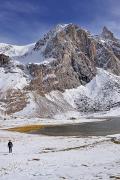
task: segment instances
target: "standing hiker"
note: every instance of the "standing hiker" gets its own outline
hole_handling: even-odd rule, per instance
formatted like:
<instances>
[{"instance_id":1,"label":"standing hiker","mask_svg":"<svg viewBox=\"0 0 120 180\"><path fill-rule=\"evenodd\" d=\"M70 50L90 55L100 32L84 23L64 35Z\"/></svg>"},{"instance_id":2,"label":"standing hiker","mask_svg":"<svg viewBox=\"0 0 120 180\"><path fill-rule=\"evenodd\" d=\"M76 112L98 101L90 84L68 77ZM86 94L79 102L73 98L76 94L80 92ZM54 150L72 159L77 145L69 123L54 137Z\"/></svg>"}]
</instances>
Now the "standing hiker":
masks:
<instances>
[{"instance_id":1,"label":"standing hiker","mask_svg":"<svg viewBox=\"0 0 120 180\"><path fill-rule=\"evenodd\" d=\"M13 142L12 144L11 140L10 139L8 143L9 153L12 153Z\"/></svg>"}]
</instances>

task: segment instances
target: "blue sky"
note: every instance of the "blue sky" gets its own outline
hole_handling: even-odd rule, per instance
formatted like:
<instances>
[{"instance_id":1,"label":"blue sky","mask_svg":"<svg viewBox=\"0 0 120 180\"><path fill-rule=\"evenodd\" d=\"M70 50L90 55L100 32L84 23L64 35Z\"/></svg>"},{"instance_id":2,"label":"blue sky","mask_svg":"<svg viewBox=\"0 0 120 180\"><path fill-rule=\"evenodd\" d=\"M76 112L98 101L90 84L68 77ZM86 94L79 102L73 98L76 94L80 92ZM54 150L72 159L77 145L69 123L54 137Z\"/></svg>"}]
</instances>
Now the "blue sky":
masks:
<instances>
[{"instance_id":1,"label":"blue sky","mask_svg":"<svg viewBox=\"0 0 120 180\"><path fill-rule=\"evenodd\" d=\"M74 23L79 25L89 30L93 33L99 33L103 26L105 25L109 28L114 32L116 36L120 37L119 33L120 31L120 0L0 0L0 42L3 42L15 44L26 44L34 42L40 39L41 36L50 29L59 23Z\"/></svg>"}]
</instances>

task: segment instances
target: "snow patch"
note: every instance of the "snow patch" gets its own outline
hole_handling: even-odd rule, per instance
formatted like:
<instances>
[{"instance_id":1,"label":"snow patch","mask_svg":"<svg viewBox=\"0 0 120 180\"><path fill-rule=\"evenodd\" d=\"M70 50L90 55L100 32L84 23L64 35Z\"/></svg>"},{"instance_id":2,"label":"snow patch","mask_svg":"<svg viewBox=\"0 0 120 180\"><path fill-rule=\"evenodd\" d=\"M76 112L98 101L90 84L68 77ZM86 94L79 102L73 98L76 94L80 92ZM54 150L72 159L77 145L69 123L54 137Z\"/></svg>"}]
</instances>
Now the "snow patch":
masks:
<instances>
[{"instance_id":1,"label":"snow patch","mask_svg":"<svg viewBox=\"0 0 120 180\"><path fill-rule=\"evenodd\" d=\"M0 43L0 53L2 53L6 55L11 57L22 56L32 50L35 44L35 43L30 44L23 46L12 45L10 44Z\"/></svg>"},{"instance_id":2,"label":"snow patch","mask_svg":"<svg viewBox=\"0 0 120 180\"><path fill-rule=\"evenodd\" d=\"M47 81L45 80L50 79L56 78L56 75L54 74L47 74L43 79L43 81Z\"/></svg>"},{"instance_id":3,"label":"snow patch","mask_svg":"<svg viewBox=\"0 0 120 180\"><path fill-rule=\"evenodd\" d=\"M34 116L37 108L37 104L35 102L34 98L34 94L33 93L29 93L27 94L28 100L28 102L26 107L22 110L18 112L14 113L14 116L21 117L28 117L33 116L34 113Z\"/></svg>"},{"instance_id":4,"label":"snow patch","mask_svg":"<svg viewBox=\"0 0 120 180\"><path fill-rule=\"evenodd\" d=\"M1 67L0 70L0 91L3 91L4 92L8 90L9 89L23 89L27 84L28 86L28 78L26 74L24 74L24 72L20 69L16 67L13 67L15 68L11 71L6 72L4 68Z\"/></svg>"}]
</instances>

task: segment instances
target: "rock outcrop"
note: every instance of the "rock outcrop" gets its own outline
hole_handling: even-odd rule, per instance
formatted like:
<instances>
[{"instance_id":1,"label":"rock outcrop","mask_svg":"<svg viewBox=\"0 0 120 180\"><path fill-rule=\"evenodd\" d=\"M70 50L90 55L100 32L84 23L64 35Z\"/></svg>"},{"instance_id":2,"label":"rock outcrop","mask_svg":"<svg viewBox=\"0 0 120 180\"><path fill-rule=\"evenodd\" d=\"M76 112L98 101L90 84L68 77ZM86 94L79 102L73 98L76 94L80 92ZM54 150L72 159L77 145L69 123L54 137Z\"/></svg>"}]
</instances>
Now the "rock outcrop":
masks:
<instances>
[{"instance_id":1,"label":"rock outcrop","mask_svg":"<svg viewBox=\"0 0 120 180\"><path fill-rule=\"evenodd\" d=\"M108 29L105 25L103 28L102 35L101 33L102 38L109 40L112 40L113 41L117 39L115 38L113 33L109 30Z\"/></svg>"},{"instance_id":2,"label":"rock outcrop","mask_svg":"<svg viewBox=\"0 0 120 180\"><path fill-rule=\"evenodd\" d=\"M0 66L8 65L10 61L10 60L9 56L3 55L5 54L0 54Z\"/></svg>"},{"instance_id":3,"label":"rock outcrop","mask_svg":"<svg viewBox=\"0 0 120 180\"><path fill-rule=\"evenodd\" d=\"M97 37L96 42L96 52L97 50L96 63L97 67L104 68L104 69L109 71L113 73L113 74L120 75L120 41L116 38L115 38L114 34L105 27L103 29L102 35Z\"/></svg>"}]
</instances>

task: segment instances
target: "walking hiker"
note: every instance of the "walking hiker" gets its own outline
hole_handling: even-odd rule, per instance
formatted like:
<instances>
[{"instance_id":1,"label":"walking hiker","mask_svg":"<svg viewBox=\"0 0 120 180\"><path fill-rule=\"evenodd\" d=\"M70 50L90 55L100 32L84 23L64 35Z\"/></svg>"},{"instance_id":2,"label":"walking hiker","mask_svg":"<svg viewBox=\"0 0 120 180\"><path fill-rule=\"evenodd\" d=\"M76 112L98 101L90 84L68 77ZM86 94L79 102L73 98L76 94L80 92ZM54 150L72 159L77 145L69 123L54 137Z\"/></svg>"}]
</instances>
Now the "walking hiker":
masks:
<instances>
[{"instance_id":1,"label":"walking hiker","mask_svg":"<svg viewBox=\"0 0 120 180\"><path fill-rule=\"evenodd\" d=\"M13 144L11 140L10 139L8 143L9 153L12 153L12 150Z\"/></svg>"}]
</instances>

